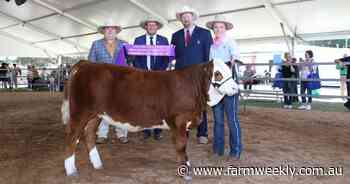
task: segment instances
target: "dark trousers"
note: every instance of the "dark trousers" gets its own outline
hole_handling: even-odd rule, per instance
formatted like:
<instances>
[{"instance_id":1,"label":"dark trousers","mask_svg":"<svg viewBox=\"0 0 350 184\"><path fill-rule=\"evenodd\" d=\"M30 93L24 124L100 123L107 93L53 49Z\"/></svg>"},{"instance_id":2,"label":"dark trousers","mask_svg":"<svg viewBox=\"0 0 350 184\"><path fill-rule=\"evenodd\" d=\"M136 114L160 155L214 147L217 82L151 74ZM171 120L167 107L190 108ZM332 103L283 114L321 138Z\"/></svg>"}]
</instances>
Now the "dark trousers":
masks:
<instances>
[{"instance_id":1,"label":"dark trousers","mask_svg":"<svg viewBox=\"0 0 350 184\"><path fill-rule=\"evenodd\" d=\"M344 103L344 106L350 110L350 97L349 99L350 95L350 82L347 82L347 88L348 98L346 103Z\"/></svg>"},{"instance_id":2,"label":"dark trousers","mask_svg":"<svg viewBox=\"0 0 350 184\"><path fill-rule=\"evenodd\" d=\"M301 95L305 95L305 93L308 95L311 95L312 94L312 90L309 88L308 88L307 84L308 86L308 82L306 81L301 81L300 92ZM306 103L306 97L302 96L302 103ZM312 103L312 97L308 97L308 103ZM307 94L306 92L307 91Z\"/></svg>"},{"instance_id":3,"label":"dark trousers","mask_svg":"<svg viewBox=\"0 0 350 184\"><path fill-rule=\"evenodd\" d=\"M248 81L244 83L244 90L248 90L246 89L252 90L252 82Z\"/></svg>"},{"instance_id":4,"label":"dark trousers","mask_svg":"<svg viewBox=\"0 0 350 184\"><path fill-rule=\"evenodd\" d=\"M298 82L296 81L291 81L292 88L292 92L290 93L297 94L298 94ZM292 102L299 102L298 96L292 96Z\"/></svg>"},{"instance_id":5,"label":"dark trousers","mask_svg":"<svg viewBox=\"0 0 350 184\"><path fill-rule=\"evenodd\" d=\"M350 97L350 82L347 82L347 89L348 97ZM350 101L350 99L347 100ZM348 78L347 80L349 80Z\"/></svg>"},{"instance_id":6,"label":"dark trousers","mask_svg":"<svg viewBox=\"0 0 350 184\"><path fill-rule=\"evenodd\" d=\"M284 94L290 93L288 94L293 93L293 83L289 81L284 81L283 84L284 101L285 106L286 105L290 105L292 104L292 100L293 100L292 96L286 95Z\"/></svg>"},{"instance_id":7,"label":"dark trousers","mask_svg":"<svg viewBox=\"0 0 350 184\"><path fill-rule=\"evenodd\" d=\"M208 126L207 117L207 113L205 110L202 114L201 122L197 129L197 137L208 137Z\"/></svg>"},{"instance_id":8,"label":"dark trousers","mask_svg":"<svg viewBox=\"0 0 350 184\"><path fill-rule=\"evenodd\" d=\"M161 134L162 130L163 129L159 129L157 128L153 130L154 136L159 136ZM143 131L145 136L151 136L151 130L149 129L147 129Z\"/></svg>"}]
</instances>

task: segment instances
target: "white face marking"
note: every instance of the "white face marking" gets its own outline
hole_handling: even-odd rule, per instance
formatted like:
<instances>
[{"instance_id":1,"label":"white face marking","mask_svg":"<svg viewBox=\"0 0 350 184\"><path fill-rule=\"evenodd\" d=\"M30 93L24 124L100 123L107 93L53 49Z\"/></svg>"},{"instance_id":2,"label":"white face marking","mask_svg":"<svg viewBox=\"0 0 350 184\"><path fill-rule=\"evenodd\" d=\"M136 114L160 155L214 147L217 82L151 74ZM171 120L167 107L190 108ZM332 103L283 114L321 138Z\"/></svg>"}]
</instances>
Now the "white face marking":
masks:
<instances>
[{"instance_id":1,"label":"white face marking","mask_svg":"<svg viewBox=\"0 0 350 184\"><path fill-rule=\"evenodd\" d=\"M239 88L236 82L231 78L229 77L232 77L232 72L230 68L222 61L218 60L214 60L214 66L213 73L212 82L217 82L220 84L221 84L219 88L215 88L220 94L231 96L237 93ZM215 81L215 72L220 72L221 76L222 74L222 79L219 81ZM209 95L211 94L210 92Z\"/></svg>"},{"instance_id":2,"label":"white face marking","mask_svg":"<svg viewBox=\"0 0 350 184\"><path fill-rule=\"evenodd\" d=\"M121 129L126 129L130 132L137 132L141 131L145 129L153 129L157 128L162 129L170 129L170 128L165 120L162 120L163 124L159 125L156 125L149 127L134 126L129 123L118 122L113 120L112 118L105 113L103 114L97 115L108 123Z\"/></svg>"}]
</instances>

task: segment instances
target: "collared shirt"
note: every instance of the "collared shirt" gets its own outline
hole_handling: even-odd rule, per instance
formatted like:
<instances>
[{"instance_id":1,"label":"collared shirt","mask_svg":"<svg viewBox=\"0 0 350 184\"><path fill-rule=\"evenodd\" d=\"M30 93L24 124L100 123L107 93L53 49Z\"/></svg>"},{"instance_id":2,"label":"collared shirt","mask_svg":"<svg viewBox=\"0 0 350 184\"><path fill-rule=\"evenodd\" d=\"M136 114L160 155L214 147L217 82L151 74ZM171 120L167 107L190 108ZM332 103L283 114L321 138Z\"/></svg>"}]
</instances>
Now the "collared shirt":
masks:
<instances>
[{"instance_id":1,"label":"collared shirt","mask_svg":"<svg viewBox=\"0 0 350 184\"><path fill-rule=\"evenodd\" d=\"M240 56L239 50L237 44L234 39L230 39L226 38L220 45L216 46L213 44L210 49L210 60L215 59L217 59L227 62L231 61L235 59L239 59L239 54Z\"/></svg>"},{"instance_id":2,"label":"collared shirt","mask_svg":"<svg viewBox=\"0 0 350 184\"><path fill-rule=\"evenodd\" d=\"M109 53L104 39L100 39L93 42L92 46L91 46L88 58L89 60L90 61L94 63L109 63L111 64L115 63L115 62L120 50L122 49L123 45L123 44L127 43L127 42L117 39L116 40L116 45L115 49L114 54L112 57L110 53Z\"/></svg>"},{"instance_id":3,"label":"collared shirt","mask_svg":"<svg viewBox=\"0 0 350 184\"><path fill-rule=\"evenodd\" d=\"M240 56L239 50L237 44L234 39L225 38L227 39L223 40L221 44L216 46L217 45L212 44L210 50L210 57L209 55L210 60L216 60L214 59L221 60L226 63L229 62L230 62L236 59L239 59L239 54ZM238 68L237 63L234 63L234 68L233 66L234 71L235 79L238 80L239 66Z\"/></svg>"},{"instance_id":4,"label":"collared shirt","mask_svg":"<svg viewBox=\"0 0 350 184\"><path fill-rule=\"evenodd\" d=\"M157 34L156 34L152 36L148 34L146 34L146 45L151 45L150 41L150 37L153 37L152 42L153 40L153 45L154 45L158 44L156 42L157 38ZM147 56L147 67L150 71L151 69L151 57L153 56Z\"/></svg>"},{"instance_id":5,"label":"collared shirt","mask_svg":"<svg viewBox=\"0 0 350 184\"><path fill-rule=\"evenodd\" d=\"M192 27L188 28L184 28L184 37L186 41L186 34L187 30L189 30L191 37L192 35L192 34L196 26L194 24Z\"/></svg>"}]
</instances>

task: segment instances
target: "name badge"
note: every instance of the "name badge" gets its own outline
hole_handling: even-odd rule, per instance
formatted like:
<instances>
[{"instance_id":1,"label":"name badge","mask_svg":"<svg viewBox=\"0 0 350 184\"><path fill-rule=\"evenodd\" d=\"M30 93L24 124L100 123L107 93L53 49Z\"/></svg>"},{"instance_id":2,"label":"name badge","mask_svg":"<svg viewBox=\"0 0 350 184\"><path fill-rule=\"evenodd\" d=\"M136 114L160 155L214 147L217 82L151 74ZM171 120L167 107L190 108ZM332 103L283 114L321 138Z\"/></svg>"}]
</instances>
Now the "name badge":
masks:
<instances>
[{"instance_id":1,"label":"name badge","mask_svg":"<svg viewBox=\"0 0 350 184\"><path fill-rule=\"evenodd\" d=\"M201 41L200 43L200 40L197 40L197 44L200 45Z\"/></svg>"}]
</instances>

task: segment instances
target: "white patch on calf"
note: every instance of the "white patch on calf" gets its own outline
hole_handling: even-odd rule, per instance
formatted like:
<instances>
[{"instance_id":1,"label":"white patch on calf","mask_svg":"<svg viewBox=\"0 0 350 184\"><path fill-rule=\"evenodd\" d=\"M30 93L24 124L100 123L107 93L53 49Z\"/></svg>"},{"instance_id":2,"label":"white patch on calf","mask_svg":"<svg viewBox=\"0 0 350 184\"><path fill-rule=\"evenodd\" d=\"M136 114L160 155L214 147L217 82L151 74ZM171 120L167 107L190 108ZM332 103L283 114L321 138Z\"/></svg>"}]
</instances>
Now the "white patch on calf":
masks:
<instances>
[{"instance_id":1,"label":"white patch on calf","mask_svg":"<svg viewBox=\"0 0 350 184\"><path fill-rule=\"evenodd\" d=\"M157 129L155 128L161 129L165 129L169 130L170 128L165 120L162 120L163 124L161 125L156 125L151 127L150 129Z\"/></svg>"},{"instance_id":2,"label":"white patch on calf","mask_svg":"<svg viewBox=\"0 0 350 184\"><path fill-rule=\"evenodd\" d=\"M144 127L137 125L138 126L134 126L129 123L118 122L113 120L110 116L105 113L97 116L103 119L109 124L115 126L120 129L126 129L130 132L137 132L141 131L145 129L157 129L155 128L161 129L165 129L169 130L170 128L165 120L162 120L162 123L164 123L160 125L156 125L149 127Z\"/></svg>"},{"instance_id":3,"label":"white patch on calf","mask_svg":"<svg viewBox=\"0 0 350 184\"><path fill-rule=\"evenodd\" d=\"M67 124L69 120L70 116L69 106L69 102L68 100L64 100L61 106L61 110L62 120L63 124Z\"/></svg>"},{"instance_id":4,"label":"white patch on calf","mask_svg":"<svg viewBox=\"0 0 350 184\"><path fill-rule=\"evenodd\" d=\"M139 126L134 126L128 123L124 123L115 121L109 116L105 113L103 114L97 115L101 118L102 118L108 123L112 125L118 127L116 128L126 129L130 132L138 132L143 130L143 128Z\"/></svg>"},{"instance_id":5,"label":"white patch on calf","mask_svg":"<svg viewBox=\"0 0 350 184\"><path fill-rule=\"evenodd\" d=\"M67 176L70 176L75 174L76 172L77 174L77 170L75 166L75 154L73 154L73 155L66 159L65 158L65 162L64 163Z\"/></svg>"},{"instance_id":6,"label":"white patch on calf","mask_svg":"<svg viewBox=\"0 0 350 184\"><path fill-rule=\"evenodd\" d=\"M92 164L95 169L101 169L103 165L101 160L97 149L96 146L89 152L89 154L90 160Z\"/></svg>"},{"instance_id":7,"label":"white patch on calf","mask_svg":"<svg viewBox=\"0 0 350 184\"><path fill-rule=\"evenodd\" d=\"M189 127L191 126L192 122L190 120L188 123L187 121L186 127L186 131L189 131Z\"/></svg>"}]
</instances>

